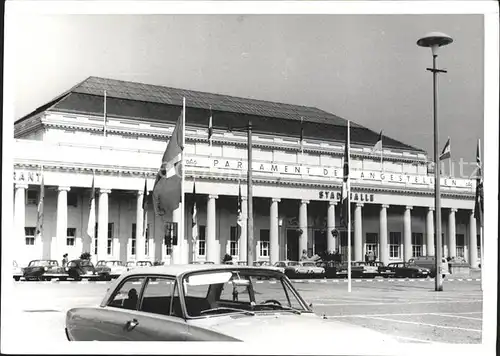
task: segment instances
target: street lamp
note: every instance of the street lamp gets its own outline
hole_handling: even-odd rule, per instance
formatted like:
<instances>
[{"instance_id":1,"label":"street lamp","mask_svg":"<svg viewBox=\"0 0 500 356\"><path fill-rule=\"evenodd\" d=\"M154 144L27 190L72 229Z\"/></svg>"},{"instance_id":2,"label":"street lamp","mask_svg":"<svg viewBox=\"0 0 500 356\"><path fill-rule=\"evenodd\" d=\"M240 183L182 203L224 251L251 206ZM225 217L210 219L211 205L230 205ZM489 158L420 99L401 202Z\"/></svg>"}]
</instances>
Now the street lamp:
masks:
<instances>
[{"instance_id":1,"label":"street lamp","mask_svg":"<svg viewBox=\"0 0 500 356\"><path fill-rule=\"evenodd\" d=\"M438 48L453 43L453 39L449 36L443 33L437 32L432 32L417 41L417 45L423 47L430 47L432 51L433 61L433 67L426 70L433 72L433 99L434 133L435 189L435 209L436 213L435 226L435 242L436 246L435 253L435 265L436 269L435 284L435 291L443 291L442 276L440 269L442 256L441 216L440 187L439 149L439 132L437 112L437 72L446 73L445 70L436 69L436 63Z\"/></svg>"}]
</instances>

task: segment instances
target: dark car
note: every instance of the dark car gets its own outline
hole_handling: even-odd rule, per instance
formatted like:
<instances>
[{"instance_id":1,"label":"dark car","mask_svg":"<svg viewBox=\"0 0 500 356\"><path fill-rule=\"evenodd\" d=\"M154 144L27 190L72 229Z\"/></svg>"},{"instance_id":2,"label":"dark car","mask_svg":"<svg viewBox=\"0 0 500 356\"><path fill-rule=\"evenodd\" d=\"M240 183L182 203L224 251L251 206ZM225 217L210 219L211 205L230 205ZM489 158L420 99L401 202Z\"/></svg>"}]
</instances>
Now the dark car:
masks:
<instances>
[{"instance_id":1,"label":"dark car","mask_svg":"<svg viewBox=\"0 0 500 356\"><path fill-rule=\"evenodd\" d=\"M425 278L430 276L430 271L428 268L420 267L410 263L406 262L400 262L396 263L389 263L387 266L390 270L394 272L395 277L402 277L417 278L421 277Z\"/></svg>"},{"instance_id":2,"label":"dark car","mask_svg":"<svg viewBox=\"0 0 500 356\"><path fill-rule=\"evenodd\" d=\"M322 261L320 262L316 262L316 266L321 267L324 269L324 277L329 278L335 278L339 276L337 272L338 272L339 263L334 261Z\"/></svg>"},{"instance_id":3,"label":"dark car","mask_svg":"<svg viewBox=\"0 0 500 356\"><path fill-rule=\"evenodd\" d=\"M392 277L395 276L395 272L391 270L391 268L390 267L385 265L383 262L378 261L376 262L371 262L371 264L377 267L378 271L378 275L383 277L384 278Z\"/></svg>"},{"instance_id":4,"label":"dark car","mask_svg":"<svg viewBox=\"0 0 500 356\"><path fill-rule=\"evenodd\" d=\"M27 280L50 280L53 278L66 279L67 275L65 269L59 266L58 261L54 260L32 260L23 270L23 277Z\"/></svg>"},{"instance_id":5,"label":"dark car","mask_svg":"<svg viewBox=\"0 0 500 356\"><path fill-rule=\"evenodd\" d=\"M78 260L73 260L68 263L66 267L67 272L69 277L78 281L83 279L81 278L96 279L109 279L109 273L98 273L95 268L92 262L86 260L76 259Z\"/></svg>"}]
</instances>

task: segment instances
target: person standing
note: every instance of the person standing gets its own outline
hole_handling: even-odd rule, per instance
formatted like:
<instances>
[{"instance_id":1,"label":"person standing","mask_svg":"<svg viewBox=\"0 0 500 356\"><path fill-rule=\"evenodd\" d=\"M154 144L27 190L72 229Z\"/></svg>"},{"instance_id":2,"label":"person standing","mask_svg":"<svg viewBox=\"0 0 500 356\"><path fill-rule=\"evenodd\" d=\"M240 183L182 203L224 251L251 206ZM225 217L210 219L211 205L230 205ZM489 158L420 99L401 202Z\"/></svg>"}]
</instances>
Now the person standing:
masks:
<instances>
[{"instance_id":1,"label":"person standing","mask_svg":"<svg viewBox=\"0 0 500 356\"><path fill-rule=\"evenodd\" d=\"M63 255L62 263L62 267L65 267L68 262L68 255L67 253Z\"/></svg>"}]
</instances>

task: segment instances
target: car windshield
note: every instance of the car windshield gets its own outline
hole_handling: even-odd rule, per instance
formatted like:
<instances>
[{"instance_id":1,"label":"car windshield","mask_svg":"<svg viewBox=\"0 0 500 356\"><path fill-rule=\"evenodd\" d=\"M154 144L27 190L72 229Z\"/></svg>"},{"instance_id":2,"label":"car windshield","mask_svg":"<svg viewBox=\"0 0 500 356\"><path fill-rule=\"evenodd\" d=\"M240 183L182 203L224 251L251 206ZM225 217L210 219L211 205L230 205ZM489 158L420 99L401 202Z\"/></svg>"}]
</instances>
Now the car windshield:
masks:
<instances>
[{"instance_id":1,"label":"car windshield","mask_svg":"<svg viewBox=\"0 0 500 356\"><path fill-rule=\"evenodd\" d=\"M303 264L301 265L306 266L315 266L317 265L313 262L303 262Z\"/></svg>"},{"instance_id":2,"label":"car windshield","mask_svg":"<svg viewBox=\"0 0 500 356\"><path fill-rule=\"evenodd\" d=\"M36 261L31 261L29 264L30 267L49 266L58 266L58 262L54 260L34 260Z\"/></svg>"},{"instance_id":3,"label":"car windshield","mask_svg":"<svg viewBox=\"0 0 500 356\"><path fill-rule=\"evenodd\" d=\"M99 261L97 264L97 266L110 266L108 267L115 266L121 266L123 265L121 261Z\"/></svg>"},{"instance_id":4,"label":"car windshield","mask_svg":"<svg viewBox=\"0 0 500 356\"><path fill-rule=\"evenodd\" d=\"M92 262L91 262L87 260L82 260L80 263L81 267L93 267L93 266Z\"/></svg>"},{"instance_id":5,"label":"car windshield","mask_svg":"<svg viewBox=\"0 0 500 356\"><path fill-rule=\"evenodd\" d=\"M189 317L208 317L238 313L251 316L257 313L300 313L309 311L292 286L280 273L269 270L236 270L229 270L196 272L183 277L182 282L187 313Z\"/></svg>"}]
</instances>

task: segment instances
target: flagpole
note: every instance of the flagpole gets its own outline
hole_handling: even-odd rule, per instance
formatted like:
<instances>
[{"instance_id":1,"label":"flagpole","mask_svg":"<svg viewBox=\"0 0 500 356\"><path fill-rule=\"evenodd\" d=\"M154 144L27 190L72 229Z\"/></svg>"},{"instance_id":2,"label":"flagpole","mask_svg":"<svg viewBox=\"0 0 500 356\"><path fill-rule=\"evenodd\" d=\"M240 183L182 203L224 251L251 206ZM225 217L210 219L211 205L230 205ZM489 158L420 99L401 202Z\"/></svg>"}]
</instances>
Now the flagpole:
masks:
<instances>
[{"instance_id":1,"label":"flagpole","mask_svg":"<svg viewBox=\"0 0 500 356\"><path fill-rule=\"evenodd\" d=\"M194 262L196 258L196 243L198 239L198 232L196 231L196 236L192 231L192 262ZM193 198L193 211L196 207L196 225L194 226L197 231L198 228L197 219L197 209L196 202L195 183L195 174L193 174L193 193L194 191Z\"/></svg>"},{"instance_id":2,"label":"flagpole","mask_svg":"<svg viewBox=\"0 0 500 356\"><path fill-rule=\"evenodd\" d=\"M348 234L347 238L348 248L347 247L348 254L348 291L350 294L352 285L351 276L351 215L350 196L351 192L350 181L350 165L348 168L347 186L348 184L347 195L347 210ZM347 149L348 155L347 160L350 161L350 120L347 123Z\"/></svg>"},{"instance_id":3,"label":"flagpole","mask_svg":"<svg viewBox=\"0 0 500 356\"><path fill-rule=\"evenodd\" d=\"M184 158L185 138L185 124L186 104L186 100L184 96L183 98L182 121L182 140L181 161L181 216L180 227L178 230L178 254L181 258L179 260L183 261L182 255L183 251L182 250L182 246L181 242L185 239L184 233L185 229L185 197L184 195L185 189L184 185L185 181L185 166L184 162L185 162Z\"/></svg>"},{"instance_id":4,"label":"flagpole","mask_svg":"<svg viewBox=\"0 0 500 356\"><path fill-rule=\"evenodd\" d=\"M107 135L107 93L105 89L104 92L104 131L104 137L108 136Z\"/></svg>"},{"instance_id":5,"label":"flagpole","mask_svg":"<svg viewBox=\"0 0 500 356\"><path fill-rule=\"evenodd\" d=\"M484 272L483 274L484 268L483 262L484 256L484 250L483 231L482 222L481 220L479 230L480 228L480 242L481 244L480 249L481 255L480 259L481 267L481 291L484 291Z\"/></svg>"},{"instance_id":6,"label":"flagpole","mask_svg":"<svg viewBox=\"0 0 500 356\"><path fill-rule=\"evenodd\" d=\"M253 218L253 196L252 173L252 123L249 119L248 126L248 140L247 147L248 145L247 179L247 262L248 266L253 266L254 258Z\"/></svg>"}]
</instances>

